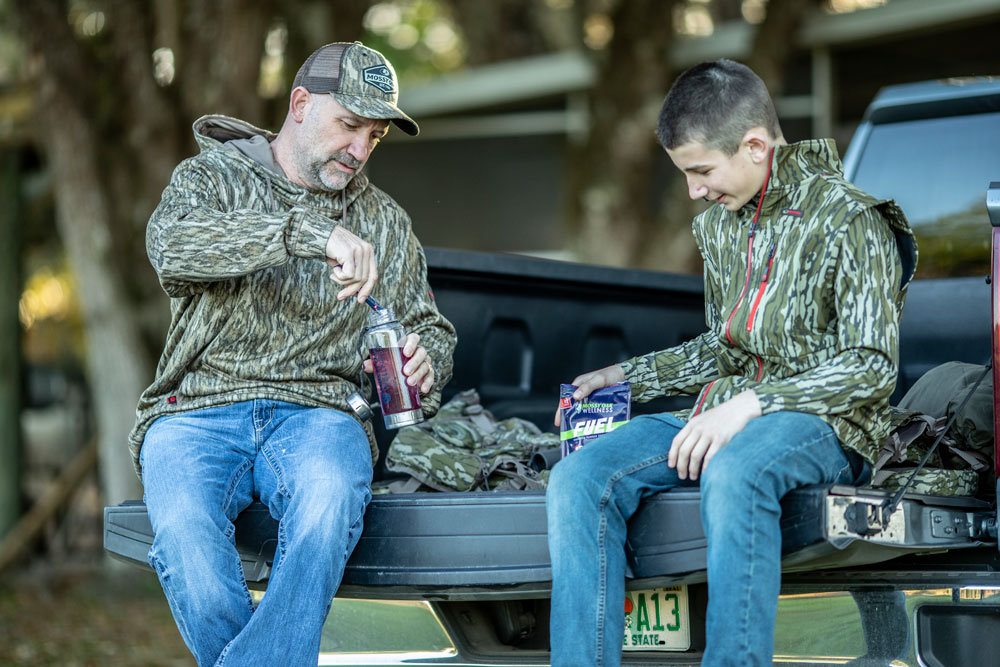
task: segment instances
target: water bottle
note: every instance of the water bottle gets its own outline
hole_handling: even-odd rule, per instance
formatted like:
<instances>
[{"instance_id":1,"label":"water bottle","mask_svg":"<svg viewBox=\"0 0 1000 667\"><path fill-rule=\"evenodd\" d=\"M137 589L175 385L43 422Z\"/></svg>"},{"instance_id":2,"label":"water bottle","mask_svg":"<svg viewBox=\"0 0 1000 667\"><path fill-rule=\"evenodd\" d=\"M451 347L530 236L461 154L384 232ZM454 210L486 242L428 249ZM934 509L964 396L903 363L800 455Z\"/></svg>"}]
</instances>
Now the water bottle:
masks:
<instances>
[{"instance_id":1,"label":"water bottle","mask_svg":"<svg viewBox=\"0 0 1000 667\"><path fill-rule=\"evenodd\" d=\"M420 422L424 419L419 392L419 386L411 386L407 384L403 369L409 358L403 354L403 346L406 333L391 309L379 306L370 312L364 338L365 345L369 350L370 357L373 364L377 394L386 429L395 429Z\"/></svg>"}]
</instances>

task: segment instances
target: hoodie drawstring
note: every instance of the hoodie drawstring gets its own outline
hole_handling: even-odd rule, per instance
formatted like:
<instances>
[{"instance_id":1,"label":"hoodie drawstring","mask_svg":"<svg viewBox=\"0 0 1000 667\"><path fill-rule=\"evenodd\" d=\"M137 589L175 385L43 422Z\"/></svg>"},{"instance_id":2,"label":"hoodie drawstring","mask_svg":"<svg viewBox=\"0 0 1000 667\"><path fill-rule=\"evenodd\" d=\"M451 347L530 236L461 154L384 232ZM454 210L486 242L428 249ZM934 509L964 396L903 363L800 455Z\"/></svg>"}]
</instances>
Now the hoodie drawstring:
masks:
<instances>
[{"instance_id":1,"label":"hoodie drawstring","mask_svg":"<svg viewBox=\"0 0 1000 667\"><path fill-rule=\"evenodd\" d=\"M280 300L280 295L284 274L284 265L278 265L277 270L272 308L272 313L277 311ZM268 196L268 200L269 212L274 212L276 208L272 187L272 182L270 176L265 176Z\"/></svg>"}]
</instances>

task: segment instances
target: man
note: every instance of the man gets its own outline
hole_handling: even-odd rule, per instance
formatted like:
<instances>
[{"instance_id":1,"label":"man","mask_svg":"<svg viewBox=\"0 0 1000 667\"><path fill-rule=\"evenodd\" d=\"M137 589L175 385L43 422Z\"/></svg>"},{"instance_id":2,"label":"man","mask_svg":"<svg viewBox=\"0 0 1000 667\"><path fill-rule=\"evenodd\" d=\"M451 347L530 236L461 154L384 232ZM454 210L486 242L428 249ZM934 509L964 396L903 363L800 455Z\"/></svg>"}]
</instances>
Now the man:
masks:
<instances>
[{"instance_id":1,"label":"man","mask_svg":"<svg viewBox=\"0 0 1000 667\"><path fill-rule=\"evenodd\" d=\"M227 116L205 116L193 125L201 153L178 165L147 227L147 251L171 302L172 320L155 379L140 399L130 445L144 483L146 502L155 537L148 559L158 575L181 634L200 665L316 665L322 627L347 560L360 535L377 449L371 428L353 417L346 398L357 390L362 364L356 345L367 316L366 298L373 293L382 304L393 308L408 332L405 345L407 383L421 389L425 413L432 414L440 403L440 390L450 377L455 331L437 310L427 284L425 258L404 210L360 173L391 121L408 134L417 135L418 125L398 108L395 72L383 55L356 42L324 45L306 60L295 79L285 120L277 136ZM233 541L233 519L256 498L267 505L279 524L273 568L266 594L255 610Z\"/></svg>"},{"instance_id":2,"label":"man","mask_svg":"<svg viewBox=\"0 0 1000 667\"><path fill-rule=\"evenodd\" d=\"M703 258L707 331L689 342L576 377L576 400L615 382L628 380L638 401L669 394L695 394L695 407L687 413L642 416L580 449L554 467L547 497L550 552L553 570L552 619L552 665L616 665L620 661L623 621L626 523L643 498L672 487L700 485L709 588L704 665L770 665L780 577L780 498L793 488L816 483L852 482L863 476L888 431L888 400L896 380L898 319L917 255L912 233L895 203L877 200L843 180L841 165L832 140L785 143L767 88L751 70L730 60L698 64L679 77L664 101L657 130L658 139L687 180L690 196L713 204L692 225Z\"/></svg>"}]
</instances>

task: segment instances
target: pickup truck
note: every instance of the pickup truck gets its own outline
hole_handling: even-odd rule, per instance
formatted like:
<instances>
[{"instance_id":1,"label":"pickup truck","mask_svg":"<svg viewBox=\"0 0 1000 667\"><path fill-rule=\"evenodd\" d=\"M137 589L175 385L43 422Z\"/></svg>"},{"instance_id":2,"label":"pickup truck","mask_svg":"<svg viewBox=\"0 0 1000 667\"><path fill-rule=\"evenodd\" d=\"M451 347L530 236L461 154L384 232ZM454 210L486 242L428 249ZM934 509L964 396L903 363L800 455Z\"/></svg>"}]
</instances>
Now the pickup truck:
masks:
<instances>
[{"instance_id":1,"label":"pickup truck","mask_svg":"<svg viewBox=\"0 0 1000 667\"><path fill-rule=\"evenodd\" d=\"M1000 662L1000 565L996 495L992 483L975 498L906 494L884 523L876 511L892 494L875 488L820 486L797 490L783 500L783 577L776 660L788 664L843 664L866 650L821 649L823 636L844 631L821 622L831 599L853 593L862 609L865 594L907 600L905 611L860 614L870 657L879 643L896 646L878 665L897 657L927 665L986 665ZM912 283L901 326L900 371L895 400L927 370L945 361L994 362L993 385L1000 379L1000 182L1000 145L1000 80L914 83L884 89L870 106L845 155L846 174L875 195L895 197L913 221L918 237L934 239L920 259L936 277L956 272L973 276L920 278ZM566 263L531 258L429 248L426 254L438 305L459 331L454 377L444 397L472 387L496 418L523 417L549 430L559 385L581 372L682 342L704 330L701 277ZM365 664L548 665L548 599L550 583L543 491L376 494L367 512L363 535L347 565L338 598L425 601L446 632L448 649L434 654L364 657ZM630 522L627 548L629 560L628 598L636 610L623 662L647 665L698 665L705 643L705 545L696 490L674 490L649 499ZM254 504L237 519L236 540L251 587L265 588L272 564L277 525L262 505ZM105 548L115 557L144 566L152 535L143 504L134 501L105 509ZM670 398L634 406L634 412L673 410L691 405L689 399ZM322 655L321 664L357 664L361 658ZM801 625L809 614L819 614L818 632ZM384 455L393 434L377 432ZM994 475L1000 468L1000 446L994 454ZM957 234L948 244L942 224ZM992 256L985 240L992 222ZM388 475L380 462L375 479Z\"/></svg>"}]
</instances>

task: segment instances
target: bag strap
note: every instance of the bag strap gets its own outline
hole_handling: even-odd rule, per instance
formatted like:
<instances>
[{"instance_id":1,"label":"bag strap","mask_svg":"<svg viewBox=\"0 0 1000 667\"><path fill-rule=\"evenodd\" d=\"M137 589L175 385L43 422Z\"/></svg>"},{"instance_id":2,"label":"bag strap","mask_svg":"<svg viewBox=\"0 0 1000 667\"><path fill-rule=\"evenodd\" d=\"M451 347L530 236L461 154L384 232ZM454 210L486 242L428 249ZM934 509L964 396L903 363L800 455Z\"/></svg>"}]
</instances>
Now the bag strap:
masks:
<instances>
[{"instance_id":1,"label":"bag strap","mask_svg":"<svg viewBox=\"0 0 1000 667\"><path fill-rule=\"evenodd\" d=\"M486 491L502 489L509 490L544 490L546 485L536 479L537 472L522 460L512 456L501 456L496 459L484 473L484 486ZM509 478L490 489L489 484L489 478L496 473Z\"/></svg>"},{"instance_id":2,"label":"bag strap","mask_svg":"<svg viewBox=\"0 0 1000 667\"><path fill-rule=\"evenodd\" d=\"M880 506L881 514L880 520L883 530L888 527L890 518L897 508L903 496L936 449L969 401L978 387L992 369L992 362L986 364L981 375L968 392L962 402L953 414L942 431L935 440L933 444L912 473L905 484L891 498L886 498Z\"/></svg>"},{"instance_id":3,"label":"bag strap","mask_svg":"<svg viewBox=\"0 0 1000 667\"><path fill-rule=\"evenodd\" d=\"M876 460L873 470L873 475L877 474L888 462L904 462L908 448L911 444L927 433L936 433L937 422L933 417L920 413L916 413L908 418L890 434Z\"/></svg>"}]
</instances>

